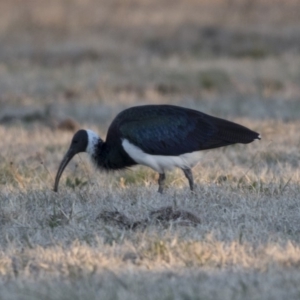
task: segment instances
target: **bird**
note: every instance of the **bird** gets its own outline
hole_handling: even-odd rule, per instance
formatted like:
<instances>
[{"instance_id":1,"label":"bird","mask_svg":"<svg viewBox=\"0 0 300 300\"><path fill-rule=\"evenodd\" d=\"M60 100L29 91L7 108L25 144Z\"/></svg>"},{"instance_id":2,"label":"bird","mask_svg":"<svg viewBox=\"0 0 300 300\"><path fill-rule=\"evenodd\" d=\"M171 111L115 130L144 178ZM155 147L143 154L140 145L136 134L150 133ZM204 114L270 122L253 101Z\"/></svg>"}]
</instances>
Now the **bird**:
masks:
<instances>
[{"instance_id":1,"label":"bird","mask_svg":"<svg viewBox=\"0 0 300 300\"><path fill-rule=\"evenodd\" d=\"M107 131L106 141L102 140L95 132L89 129L80 129L74 134L69 148L59 165L54 184L54 191L57 192L60 178L69 161L78 153L86 151L98 169L107 171L124 169L138 164L147 166L158 172L158 192L163 194L166 176L165 172L177 167L181 169L188 181L190 190L194 192L194 182L192 169L199 161L201 157L201 151L222 147L238 143L247 144L261 138L258 133L236 123L206 114L193 109L172 105L160 104L162 105L145 105L128 108L120 112L112 122Z\"/></svg>"}]
</instances>

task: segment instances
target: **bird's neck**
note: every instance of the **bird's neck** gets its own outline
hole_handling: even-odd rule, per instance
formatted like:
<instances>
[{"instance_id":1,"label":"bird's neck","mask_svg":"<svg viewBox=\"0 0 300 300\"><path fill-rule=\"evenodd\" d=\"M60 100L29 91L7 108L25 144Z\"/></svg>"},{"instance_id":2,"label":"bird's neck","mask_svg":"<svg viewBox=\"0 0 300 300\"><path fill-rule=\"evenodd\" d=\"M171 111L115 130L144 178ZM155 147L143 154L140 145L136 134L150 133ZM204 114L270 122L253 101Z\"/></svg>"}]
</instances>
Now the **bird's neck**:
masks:
<instances>
[{"instance_id":1,"label":"bird's neck","mask_svg":"<svg viewBox=\"0 0 300 300\"><path fill-rule=\"evenodd\" d=\"M109 162L109 152L107 148L107 146L105 142L99 142L94 149L95 149L95 151L91 156L93 162L99 169L110 170L111 168Z\"/></svg>"},{"instance_id":2,"label":"bird's neck","mask_svg":"<svg viewBox=\"0 0 300 300\"><path fill-rule=\"evenodd\" d=\"M86 148L86 152L91 156L92 161L98 168L108 170L116 170L128 167L137 163L132 160L124 150L120 140L117 140L113 143L108 144L101 139L96 133L91 130L87 130L88 138L88 143Z\"/></svg>"},{"instance_id":3,"label":"bird's neck","mask_svg":"<svg viewBox=\"0 0 300 300\"><path fill-rule=\"evenodd\" d=\"M97 148L99 144L103 143L103 142L97 134L91 130L87 129L89 130L86 130L88 137L88 143L86 148L86 152L92 157L94 156Z\"/></svg>"},{"instance_id":4,"label":"bird's neck","mask_svg":"<svg viewBox=\"0 0 300 300\"><path fill-rule=\"evenodd\" d=\"M99 139L98 143L99 144L95 145L95 150L91 156L93 162L99 169L103 169L107 171L112 170L117 170L125 168L136 164L127 154L123 149L116 146L111 146Z\"/></svg>"}]
</instances>

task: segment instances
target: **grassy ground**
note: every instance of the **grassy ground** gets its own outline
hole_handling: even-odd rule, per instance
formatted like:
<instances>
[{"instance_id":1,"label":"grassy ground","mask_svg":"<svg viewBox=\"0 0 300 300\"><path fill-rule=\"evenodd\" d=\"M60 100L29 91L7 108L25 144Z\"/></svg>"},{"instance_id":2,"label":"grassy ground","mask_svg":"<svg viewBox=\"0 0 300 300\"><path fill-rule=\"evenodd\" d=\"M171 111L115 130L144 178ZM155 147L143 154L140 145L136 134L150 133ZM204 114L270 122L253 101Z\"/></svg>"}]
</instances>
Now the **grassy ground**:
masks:
<instances>
[{"instance_id":1,"label":"grassy ground","mask_svg":"<svg viewBox=\"0 0 300 300\"><path fill-rule=\"evenodd\" d=\"M0 299L294 299L300 299L300 227L299 120L300 108L300 37L299 33L300 5L297 1L194 1L134 1L57 0L20 2L14 1L0 1ZM195 194L190 193L187 181L179 169L167 174L167 189L164 195L157 194L157 173L142 167L110 174L96 173L85 154L78 155L70 164L62 177L58 194L52 191L56 171L77 127L90 128L105 137L107 127L115 115L124 108L145 103L170 103L189 107L241 123L261 133L263 140L247 145L237 145L204 153L202 161L193 171L197 185Z\"/></svg>"}]
</instances>

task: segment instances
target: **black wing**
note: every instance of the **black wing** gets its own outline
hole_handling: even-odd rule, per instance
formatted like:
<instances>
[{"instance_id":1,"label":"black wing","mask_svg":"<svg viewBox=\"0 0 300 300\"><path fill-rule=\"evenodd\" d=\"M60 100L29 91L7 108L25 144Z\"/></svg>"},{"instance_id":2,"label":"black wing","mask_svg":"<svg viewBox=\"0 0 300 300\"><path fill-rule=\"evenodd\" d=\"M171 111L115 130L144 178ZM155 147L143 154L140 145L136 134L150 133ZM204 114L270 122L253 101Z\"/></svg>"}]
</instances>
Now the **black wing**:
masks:
<instances>
[{"instance_id":1,"label":"black wing","mask_svg":"<svg viewBox=\"0 0 300 300\"><path fill-rule=\"evenodd\" d=\"M146 106L134 107L121 112L115 119L109 129L107 136L107 143L113 143L117 136L127 140L149 154L158 155L179 155L190 152L215 148L237 143L249 143L258 138L259 135L245 127L232 122L210 116L198 111L170 105L150 105Z\"/></svg>"}]
</instances>

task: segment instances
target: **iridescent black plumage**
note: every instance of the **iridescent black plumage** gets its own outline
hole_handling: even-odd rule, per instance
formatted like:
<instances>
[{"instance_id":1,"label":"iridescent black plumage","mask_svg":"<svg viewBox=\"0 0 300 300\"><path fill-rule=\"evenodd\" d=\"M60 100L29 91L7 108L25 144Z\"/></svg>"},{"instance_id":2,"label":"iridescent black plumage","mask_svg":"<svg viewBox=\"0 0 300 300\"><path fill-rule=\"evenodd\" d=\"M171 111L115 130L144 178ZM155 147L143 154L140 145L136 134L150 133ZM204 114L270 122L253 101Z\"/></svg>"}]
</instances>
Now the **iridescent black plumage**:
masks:
<instances>
[{"instance_id":1,"label":"iridescent black plumage","mask_svg":"<svg viewBox=\"0 0 300 300\"><path fill-rule=\"evenodd\" d=\"M259 138L259 134L241 125L222 119L211 116L195 110L171 105L147 105L129 108L119 113L113 121L108 130L106 144L112 147L117 144L121 146L121 139L125 138L145 152L154 155L179 155L195 151L206 150L238 143L247 144Z\"/></svg>"}]
</instances>

